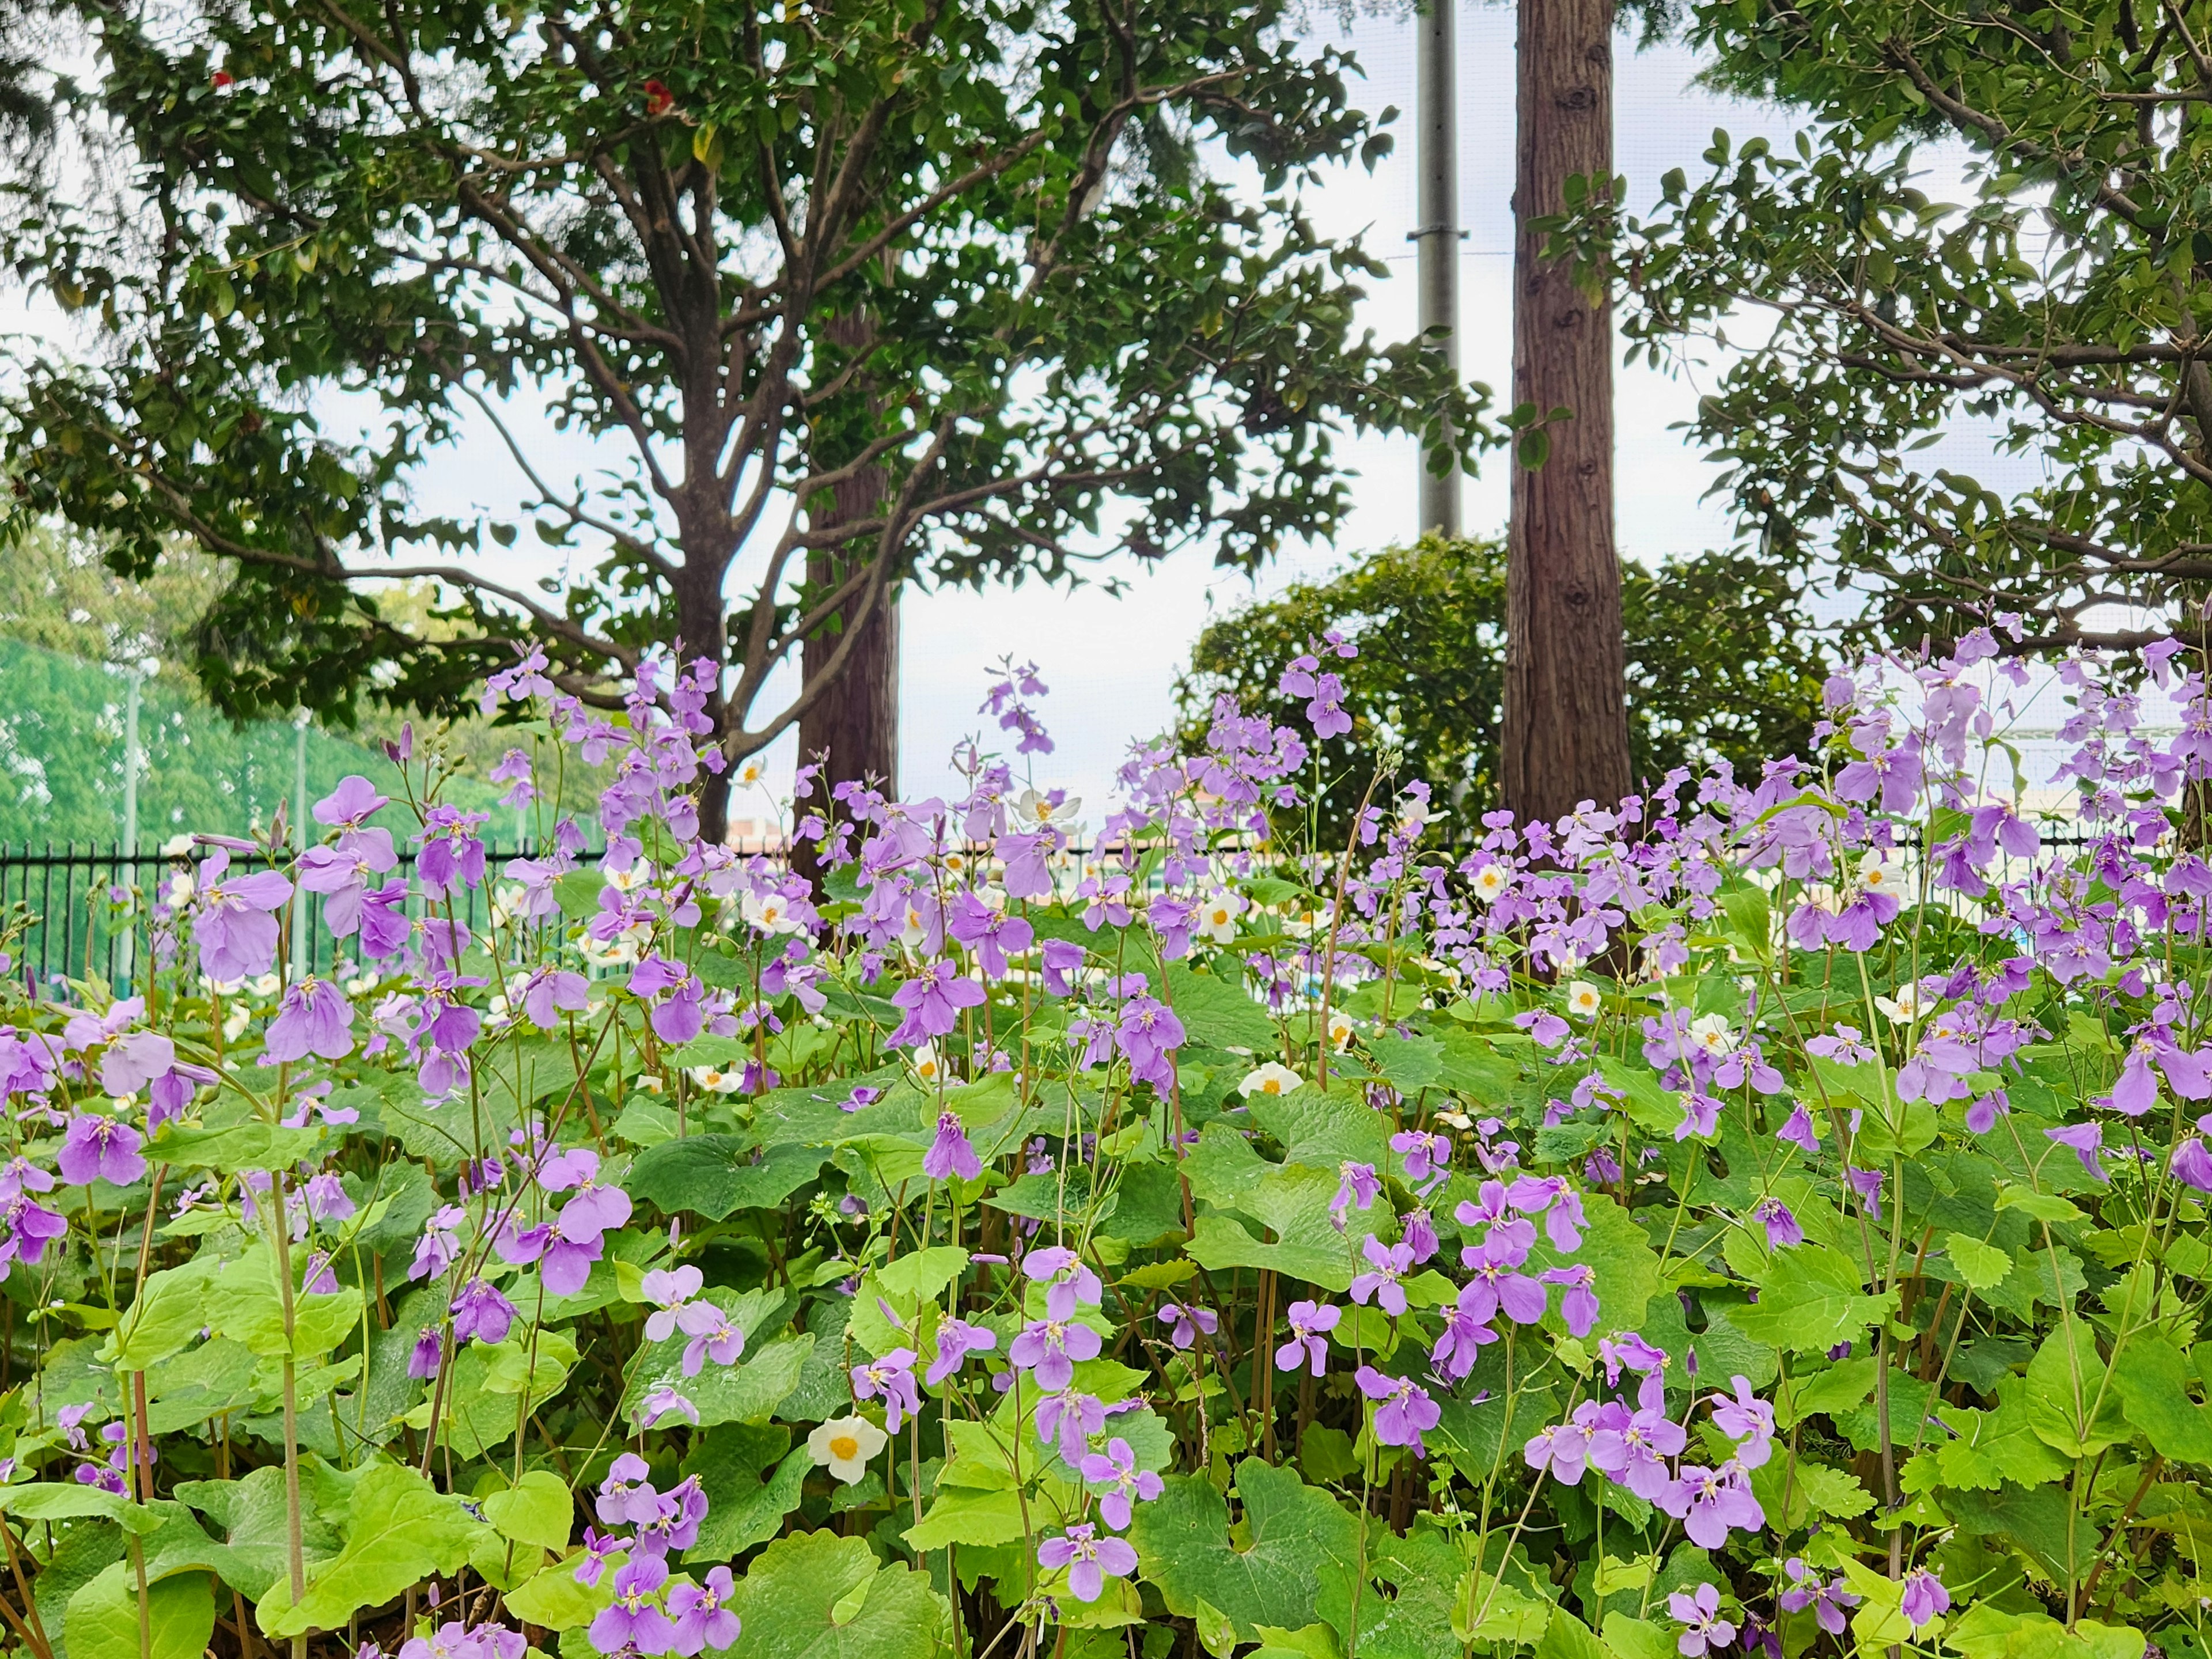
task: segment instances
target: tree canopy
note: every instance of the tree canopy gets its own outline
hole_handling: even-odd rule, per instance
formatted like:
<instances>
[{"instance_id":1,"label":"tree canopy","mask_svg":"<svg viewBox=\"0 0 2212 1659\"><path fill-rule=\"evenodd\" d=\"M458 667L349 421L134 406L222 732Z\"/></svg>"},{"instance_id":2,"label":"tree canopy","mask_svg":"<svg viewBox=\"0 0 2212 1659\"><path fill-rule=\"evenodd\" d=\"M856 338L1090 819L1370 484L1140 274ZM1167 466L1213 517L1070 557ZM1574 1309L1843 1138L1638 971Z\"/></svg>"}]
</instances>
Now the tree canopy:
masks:
<instances>
[{"instance_id":1,"label":"tree canopy","mask_svg":"<svg viewBox=\"0 0 2212 1659\"><path fill-rule=\"evenodd\" d=\"M1356 658L1326 662L1342 680L1353 728L1343 744L1327 749L1333 774L1312 789L1323 842L1340 846L1352 812L1376 770L1395 767L1400 782L1425 780L1458 839L1479 833L1479 815L1500 805L1498 763L1504 690L1505 550L1497 540L1430 538L1374 555L1330 580L1302 585L1222 617L1202 632L1177 692L1187 739L1203 736L1219 693L1287 725L1302 719L1306 699L1279 691L1276 670L1333 628L1358 648ZM1732 552L1671 559L1655 569L1622 561L1631 742L1636 787L1649 787L1673 768L1724 760L1753 774L1767 757L1808 754L1828 660L1793 579L1773 562Z\"/></svg>"},{"instance_id":2,"label":"tree canopy","mask_svg":"<svg viewBox=\"0 0 2212 1659\"><path fill-rule=\"evenodd\" d=\"M69 112L122 166L21 173L7 251L19 275L94 323L96 350L23 362L6 434L18 501L108 537L119 568L137 574L179 532L235 565L206 629L210 690L225 708L350 710L362 690L433 708L535 639L562 685L598 701L659 641L726 665L709 715L726 755L757 750L798 718L805 697L763 702L770 679L811 632L857 627L896 582L1065 578L1117 547L1148 556L1199 543L1226 566L1252 567L1288 536L1329 533L1346 509L1331 441L1339 425L1413 429L1467 456L1485 440L1481 392L1452 386L1435 355L1355 335L1352 311L1373 259L1320 236L1297 208L1297 186L1326 164L1374 160L1389 138L1348 101L1349 58L1291 39L1275 0L1036 5L1020 0L823 0L708 8L650 0L608 6L283 0L262 7L83 0L102 73ZM480 418L507 439L520 479L520 511L465 520L419 511L411 488L433 450ZM542 394L564 426L623 447L612 476L566 477L534 453L512 416ZM504 580L454 556L514 545L524 534L574 554L566 580ZM407 627L357 580L435 576L453 597L436 630ZM874 512L815 526L809 512L866 468L884 479ZM378 414L358 440L325 416L337 392ZM811 580L808 555L858 539L863 553ZM1200 163L1212 155L1257 181L1240 194ZM73 180L115 175L111 198Z\"/></svg>"},{"instance_id":3,"label":"tree canopy","mask_svg":"<svg viewBox=\"0 0 2212 1659\"><path fill-rule=\"evenodd\" d=\"M1701 179L1673 173L1654 212L1619 227L1602 199L1568 224L1589 258L1613 252L1631 353L1667 357L1705 340L1743 346L1699 409L1692 430L1727 466L1723 487L1742 526L1772 555L1831 558L1871 595L1869 621L1889 637L1914 642L2017 614L2020 646L2142 643L2189 623L2212 580L2212 201L2203 184L2212 150L2212 15L2202 6L2136 0L1961 9L1923 0L1708 0L1688 8L1686 29L1723 88L1778 100L1812 118L1792 148L1716 136ZM2033 460L2042 482L2008 495L1965 472L1912 461L1966 417L1992 424L2001 452ZM1971 163L1964 199L1947 204L1929 192L1923 146L1939 137L1963 146Z\"/></svg>"}]
</instances>

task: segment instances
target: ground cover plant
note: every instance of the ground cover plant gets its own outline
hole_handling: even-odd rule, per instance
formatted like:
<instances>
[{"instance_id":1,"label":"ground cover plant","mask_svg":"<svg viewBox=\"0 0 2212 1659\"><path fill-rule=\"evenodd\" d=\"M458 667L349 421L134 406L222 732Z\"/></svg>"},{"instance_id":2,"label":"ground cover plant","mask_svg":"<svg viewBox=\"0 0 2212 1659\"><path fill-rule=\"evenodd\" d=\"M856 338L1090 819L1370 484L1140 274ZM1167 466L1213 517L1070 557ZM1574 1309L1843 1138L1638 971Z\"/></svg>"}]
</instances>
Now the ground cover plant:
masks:
<instances>
[{"instance_id":1,"label":"ground cover plant","mask_svg":"<svg viewBox=\"0 0 2212 1659\"><path fill-rule=\"evenodd\" d=\"M696 1655L1403 1656L1880 1653L2112 1656L2203 1650L2207 1240L2206 864L2185 811L2212 757L2212 694L2179 653L2063 669L2072 824L2047 842L2003 740L2031 683L1984 632L1945 659L1879 663L1830 682L1812 750L1747 776L1680 775L1552 826L1492 817L1449 854L1424 789L1376 776L1343 845L1314 846L1305 811L1344 734L1339 641L1321 639L1282 672L1297 726L1218 705L1202 743L1136 747L1110 806L1055 791L1036 672L1005 670L954 797L902 802L799 776L793 833L817 848L823 884L697 838L710 670L649 656L619 714L586 709L522 659L483 694L525 721L500 778L543 847L499 868L428 743L252 842L210 837L116 900L145 930L135 985L5 983L0 1071L13 1148L0 1176L0 1623L36 1659ZM544 809L574 759L610 769L590 830ZM326 930L348 959L332 976L294 976L293 928ZM2148 736L2142 672L2186 709L2179 737ZM487 886L489 927L463 926L458 900Z\"/></svg>"}]
</instances>

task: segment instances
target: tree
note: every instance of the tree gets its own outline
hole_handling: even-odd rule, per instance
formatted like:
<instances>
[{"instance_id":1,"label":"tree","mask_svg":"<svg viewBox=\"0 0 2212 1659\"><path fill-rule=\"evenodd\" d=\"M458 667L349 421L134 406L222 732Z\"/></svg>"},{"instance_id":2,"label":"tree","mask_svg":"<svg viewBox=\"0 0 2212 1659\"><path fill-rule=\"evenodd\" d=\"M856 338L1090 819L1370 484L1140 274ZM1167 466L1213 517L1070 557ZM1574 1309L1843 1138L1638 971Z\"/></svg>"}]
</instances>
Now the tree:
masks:
<instances>
[{"instance_id":1,"label":"tree","mask_svg":"<svg viewBox=\"0 0 2212 1659\"><path fill-rule=\"evenodd\" d=\"M1610 204L1593 199L1570 231L1588 259L1607 258L1624 293L1632 354L1686 355L1700 341L1753 338L1700 406L1693 430L1726 465L1725 486L1742 527L1778 558L1835 561L1846 580L1869 591L1868 631L1911 645L2018 616L2002 635L2008 647L2138 646L2183 628L2194 635L2212 580L2212 204L2201 182L2212 150L2212 16L2202 5L2140 0L1988 9L1911 0L1803 0L1747 6L1714 1L1692 7L1690 31L1723 88L1783 100L1818 124L1786 151L1717 134L1702 182L1672 174L1651 216L1616 226ZM1911 460L1967 418L1988 423L2002 450L2038 462L2044 481L2007 497L1972 475ZM1945 204L1926 193L1915 145L1939 137L1964 145L1972 160L1966 201Z\"/></svg>"},{"instance_id":2,"label":"tree","mask_svg":"<svg viewBox=\"0 0 2212 1659\"><path fill-rule=\"evenodd\" d=\"M1548 254L1546 226L1595 180L1601 195L1611 179L1613 0L1520 0L1517 38L1512 414L1518 428L1511 484L1506 605L1506 658L1500 776L1505 803L1524 819L1556 820L1583 801L1615 802L1628 789L1631 775L1620 579L1614 531L1611 305L1602 285L1579 282L1572 264Z\"/></svg>"},{"instance_id":3,"label":"tree","mask_svg":"<svg viewBox=\"0 0 2212 1659\"><path fill-rule=\"evenodd\" d=\"M1317 825L1323 844L1340 848L1368 780L1395 755L1401 780L1424 779L1449 817L1448 835L1464 842L1480 834L1480 814L1499 805L1508 575L1506 550L1495 540L1425 538L1413 547L1385 550L1328 581L1301 586L1221 617L1203 631L1176 691L1187 742L1201 742L1214 698L1224 692L1285 724L1301 725L1304 699L1282 696L1274 685L1278 668L1330 628L1358 644L1358 656L1328 665L1343 678L1354 727L1343 746L1324 745ZM1670 560L1655 570L1622 562L1631 780L1645 787L1674 768L1726 761L1752 776L1769 757L1809 754L1828 661L1794 581L1771 562L1731 552Z\"/></svg>"},{"instance_id":4,"label":"tree","mask_svg":"<svg viewBox=\"0 0 2212 1659\"><path fill-rule=\"evenodd\" d=\"M1474 453L1482 407L1413 345L1383 349L1351 330L1368 255L1317 235L1291 192L1321 166L1379 155L1389 138L1346 102L1347 58L1287 40L1278 0L1098 1L1048 10L1022 0L762 0L715 15L665 0L577 11L556 0L356 7L343 0L279 0L268 6L77 0L106 68L85 130L117 133L131 164L119 198L77 202L29 176L6 245L17 270L95 325L99 350L86 362L25 362L8 440L19 500L111 537L120 568L135 572L179 530L234 564L201 665L213 695L238 713L299 700L342 716L362 693L436 708L534 638L562 686L596 703L661 640L720 665L707 711L726 757L757 752L823 696L897 582L1070 578L1118 547L1149 556L1203 542L1224 565L1250 568L1287 536L1329 533L1347 506L1331 449L1339 426L1411 430ZM426 457L471 419L507 439L526 495L521 514L466 522L419 515L408 492ZM508 412L539 389L564 424L626 447L625 470L594 483L539 464ZM586 567L570 583L495 579L450 556L515 543L523 523ZM361 579L437 579L453 596L441 637L401 626ZM319 425L317 397L337 388L376 402L382 429L352 443ZM1191 159L1207 140L1258 172L1267 199L1243 204ZM828 657L781 706L763 701L775 672L834 626ZM885 478L876 508L857 521L829 511L841 487L873 468Z\"/></svg>"}]
</instances>

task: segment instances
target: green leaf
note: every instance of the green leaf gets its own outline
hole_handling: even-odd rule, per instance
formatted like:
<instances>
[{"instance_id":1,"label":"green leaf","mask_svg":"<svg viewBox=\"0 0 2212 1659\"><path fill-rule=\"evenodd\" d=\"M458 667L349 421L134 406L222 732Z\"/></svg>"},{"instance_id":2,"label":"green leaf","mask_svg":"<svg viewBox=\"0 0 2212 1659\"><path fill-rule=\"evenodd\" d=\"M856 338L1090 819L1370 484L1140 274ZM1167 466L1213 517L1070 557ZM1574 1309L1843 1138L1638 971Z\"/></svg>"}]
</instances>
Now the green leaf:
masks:
<instances>
[{"instance_id":1,"label":"green leaf","mask_svg":"<svg viewBox=\"0 0 2212 1659\"><path fill-rule=\"evenodd\" d=\"M2187 1392L2189 1372L2180 1353L2155 1332L2145 1331L2129 1338L2112 1376L2128 1421L2142 1432L2154 1449L2173 1462L2202 1465L2212 1464L2212 1409L2191 1399Z\"/></svg>"},{"instance_id":2,"label":"green leaf","mask_svg":"<svg viewBox=\"0 0 2212 1659\"><path fill-rule=\"evenodd\" d=\"M1367 1039L1366 1048L1392 1086L1411 1101L1418 1098L1421 1090L1440 1080L1443 1068L1443 1046L1436 1037L1424 1035L1407 1037L1381 1032Z\"/></svg>"},{"instance_id":3,"label":"green leaf","mask_svg":"<svg viewBox=\"0 0 2212 1659\"><path fill-rule=\"evenodd\" d=\"M1588 1626L1564 1609L1555 1607L1542 1638L1535 1644L1533 1659L1612 1659L1607 1650Z\"/></svg>"},{"instance_id":4,"label":"green leaf","mask_svg":"<svg viewBox=\"0 0 2212 1659\"><path fill-rule=\"evenodd\" d=\"M763 1151L757 1139L717 1133L664 1141L639 1154L624 1184L634 1196L647 1199L667 1213L685 1211L717 1221L744 1208L777 1208L814 1178L830 1155L830 1149L784 1142Z\"/></svg>"},{"instance_id":5,"label":"green leaf","mask_svg":"<svg viewBox=\"0 0 2212 1659\"><path fill-rule=\"evenodd\" d=\"M2027 1373L2028 1419L2036 1435L2065 1457L2079 1459L2128 1437L2118 1391L2106 1387L2106 1367L2096 1352L2093 1333L2080 1322L2070 1322L2052 1332L2031 1362Z\"/></svg>"},{"instance_id":6,"label":"green leaf","mask_svg":"<svg viewBox=\"0 0 2212 1659\"><path fill-rule=\"evenodd\" d=\"M273 1258L265 1246L257 1245L228 1264L205 1289L204 1322L216 1334L231 1338L265 1358L281 1357L288 1352L283 1301ZM295 1292L293 1334L288 1348L295 1359L315 1359L327 1354L360 1326L363 1305L362 1291L355 1286L343 1285L328 1293Z\"/></svg>"},{"instance_id":7,"label":"green leaf","mask_svg":"<svg viewBox=\"0 0 2212 1659\"><path fill-rule=\"evenodd\" d=\"M268 1636L283 1638L318 1630L338 1630L360 1609L388 1601L432 1573L451 1573L458 1569L484 1528L468 1514L457 1497L439 1492L416 1470L392 1463L379 1463L362 1474L351 1498L343 1548L311 1576L300 1604L291 1606L287 1583L278 1579L257 1609L257 1619Z\"/></svg>"},{"instance_id":8,"label":"green leaf","mask_svg":"<svg viewBox=\"0 0 2212 1659\"><path fill-rule=\"evenodd\" d=\"M730 1605L741 1621L741 1632L727 1659L938 1659L951 1650L951 1607L924 1577L902 1566L880 1567L866 1541L817 1531L786 1536L769 1545L738 1583Z\"/></svg>"},{"instance_id":9,"label":"green leaf","mask_svg":"<svg viewBox=\"0 0 2212 1659\"><path fill-rule=\"evenodd\" d=\"M1944 1250L1968 1289L1978 1292L2002 1285L2013 1270L2013 1259L2005 1250L1991 1243L1954 1231L1946 1236Z\"/></svg>"},{"instance_id":10,"label":"green leaf","mask_svg":"<svg viewBox=\"0 0 2212 1659\"><path fill-rule=\"evenodd\" d=\"M969 1251L953 1246L936 1246L906 1254L875 1270L875 1277L888 1291L919 1300L933 1299L953 1282L969 1261Z\"/></svg>"},{"instance_id":11,"label":"green leaf","mask_svg":"<svg viewBox=\"0 0 2212 1659\"><path fill-rule=\"evenodd\" d=\"M484 1498L481 1504L494 1529L504 1538L556 1552L564 1551L569 1541L574 1505L567 1484L550 1471L537 1470L526 1473L515 1486Z\"/></svg>"},{"instance_id":12,"label":"green leaf","mask_svg":"<svg viewBox=\"0 0 2212 1659\"><path fill-rule=\"evenodd\" d=\"M1733 1322L1747 1336L1791 1352L1823 1352L1846 1340L1855 1340L1896 1305L1898 1293L1865 1294L1859 1267L1837 1249L1808 1244L1778 1253L1761 1282L1759 1301L1733 1310Z\"/></svg>"},{"instance_id":13,"label":"green leaf","mask_svg":"<svg viewBox=\"0 0 2212 1659\"><path fill-rule=\"evenodd\" d=\"M2086 1619L2078 1620L2072 1632L2039 1607L2024 1612L2004 1609L1993 1601L1979 1601L1967 1607L1945 1633L1945 1644L1967 1659L2142 1659L2148 1643L2143 1632Z\"/></svg>"},{"instance_id":14,"label":"green leaf","mask_svg":"<svg viewBox=\"0 0 2212 1659\"><path fill-rule=\"evenodd\" d=\"M1675 1659L1676 1644L1659 1626L1619 1612L1607 1613L1601 1629L1606 1647L1614 1659Z\"/></svg>"},{"instance_id":15,"label":"green leaf","mask_svg":"<svg viewBox=\"0 0 2212 1659\"><path fill-rule=\"evenodd\" d=\"M576 1581L574 1571L585 1558L580 1552L567 1559L544 1566L526 1582L504 1594L504 1602L511 1614L519 1620L551 1630L568 1631L586 1626L613 1598L613 1572L604 1573L599 1585L588 1588Z\"/></svg>"},{"instance_id":16,"label":"green leaf","mask_svg":"<svg viewBox=\"0 0 2212 1659\"><path fill-rule=\"evenodd\" d=\"M2087 1220L2087 1214L2067 1199L2056 1194L2039 1193L2026 1186L2005 1185L1999 1192L1996 1206L2001 1212L2017 1210L2033 1219L2048 1224Z\"/></svg>"},{"instance_id":17,"label":"green leaf","mask_svg":"<svg viewBox=\"0 0 2212 1659\"><path fill-rule=\"evenodd\" d=\"M212 1269L207 1260L198 1258L184 1266L152 1273L111 1335L101 1354L121 1371L143 1371L185 1348L207 1322L203 1304Z\"/></svg>"},{"instance_id":18,"label":"green leaf","mask_svg":"<svg viewBox=\"0 0 2212 1659\"><path fill-rule=\"evenodd\" d=\"M1241 1050L1262 1058L1276 1050L1279 1038L1275 1024L1264 1007L1244 990L1241 983L1212 973L1200 973L1180 961L1166 964L1165 986L1168 999L1192 1042L1224 1049Z\"/></svg>"},{"instance_id":19,"label":"green leaf","mask_svg":"<svg viewBox=\"0 0 2212 1659\"><path fill-rule=\"evenodd\" d=\"M70 1597L66 1636L71 1659L142 1659L140 1609L133 1571L127 1562L116 1562ZM207 1574L196 1572L167 1577L149 1586L146 1601L151 1659L200 1659L214 1631L215 1605Z\"/></svg>"},{"instance_id":20,"label":"green leaf","mask_svg":"<svg viewBox=\"0 0 2212 1659\"><path fill-rule=\"evenodd\" d=\"M1296 1630L1315 1622L1325 1595L1346 1595L1358 1572L1358 1524L1328 1492L1305 1486L1295 1472L1248 1458L1236 1470L1236 1489L1245 1513L1233 1535L1226 1501L1209 1480L1171 1475L1160 1498L1139 1507L1128 1535L1139 1553L1143 1575L1159 1589L1170 1612L1191 1617L1201 1598L1235 1622L1240 1639L1255 1640L1261 1624Z\"/></svg>"},{"instance_id":21,"label":"green leaf","mask_svg":"<svg viewBox=\"0 0 2212 1659\"><path fill-rule=\"evenodd\" d=\"M699 1412L701 1428L731 1422L764 1423L796 1389L816 1342L812 1334L787 1335L748 1353L738 1364L726 1367L708 1363L697 1376L687 1378L682 1373L682 1356L688 1340L681 1332L654 1346L638 1363L623 1401L623 1412L634 1421L642 1419L645 1401L656 1387L666 1385L692 1401Z\"/></svg>"},{"instance_id":22,"label":"green leaf","mask_svg":"<svg viewBox=\"0 0 2212 1659\"><path fill-rule=\"evenodd\" d=\"M709 1506L695 1545L686 1553L686 1559L710 1562L728 1560L750 1547L776 1535L785 1518L799 1503L804 1481L815 1465L805 1445L792 1449L790 1431L780 1426L736 1423L718 1426L704 1433L681 1467L683 1474L697 1476Z\"/></svg>"},{"instance_id":23,"label":"green leaf","mask_svg":"<svg viewBox=\"0 0 2212 1659\"><path fill-rule=\"evenodd\" d=\"M988 1546L1007 1544L1024 1538L1030 1524L1024 1514L1021 1494L1014 1489L983 1490L940 1484L937 1495L924 1517L901 1534L909 1547L918 1551L938 1550L950 1544Z\"/></svg>"},{"instance_id":24,"label":"green leaf","mask_svg":"<svg viewBox=\"0 0 2212 1659\"><path fill-rule=\"evenodd\" d=\"M2071 1464L2036 1435L2027 1400L2033 1385L2025 1378L2008 1376L1996 1382L1997 1409L1987 1412L1942 1406L1936 1415L1957 1437L1936 1449L1938 1470L1946 1486L1960 1490L1996 1491L2008 1482L2029 1489L2063 1478Z\"/></svg>"}]
</instances>

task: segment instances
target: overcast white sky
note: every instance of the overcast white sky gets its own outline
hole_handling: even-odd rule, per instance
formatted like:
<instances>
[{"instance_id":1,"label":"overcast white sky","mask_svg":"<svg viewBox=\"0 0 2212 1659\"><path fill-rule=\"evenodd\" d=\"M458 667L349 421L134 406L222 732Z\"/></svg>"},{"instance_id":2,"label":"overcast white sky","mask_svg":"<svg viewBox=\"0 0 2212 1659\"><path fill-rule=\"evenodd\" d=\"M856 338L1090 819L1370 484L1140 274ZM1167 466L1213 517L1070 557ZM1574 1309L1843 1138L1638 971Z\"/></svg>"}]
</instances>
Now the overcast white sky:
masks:
<instances>
[{"instance_id":1,"label":"overcast white sky","mask_svg":"<svg viewBox=\"0 0 2212 1659\"><path fill-rule=\"evenodd\" d=\"M913 795L949 786L944 759L960 738L976 730L987 666L1005 653L1035 660L1053 691L1042 711L1060 747L1037 763L1036 779L1101 802L1129 739L1157 732L1171 719L1170 686L1209 617L1295 580L1322 574L1416 532L1417 465L1410 443L1373 439L1344 443L1357 508L1336 545L1293 550L1254 581L1213 570L1201 553L1124 572L1129 591L1116 599L1095 588L909 593L903 602L902 785ZM1462 368L1509 406L1514 21L1511 9L1461 0L1458 14ZM1352 168L1331 177L1307 204L1326 232L1363 236L1393 270L1371 295L1365 319L1382 339L1402 338L1413 329L1414 111L1415 23L1369 19L1334 35L1354 50L1367 77L1354 100L1370 111L1397 106L1399 149L1371 174ZM1730 530L1717 504L1701 500L1715 472L1670 427L1692 413L1704 375L1671 376L1643 367L1617 371L1618 515L1624 553L1643 560L1726 543ZM1616 147L1632 211L1647 209L1671 167L1698 175L1714 128L1786 139L1792 124L1776 111L1717 98L1692 86L1696 61L1675 46L1640 52L1624 36L1617 55ZM510 508L521 482L488 425L438 459L421 479L419 511L456 514ZM525 435L548 476L562 479L595 465L588 447L525 417ZM1474 532L1501 531L1507 508L1505 473L1498 465L1466 485L1465 523ZM1999 487L1986 445L1969 433L1925 459L1978 465ZM546 568L526 536L505 574L524 580ZM775 773L787 776L793 744L785 743ZM338 425L346 410L333 399L323 412Z\"/></svg>"}]
</instances>

